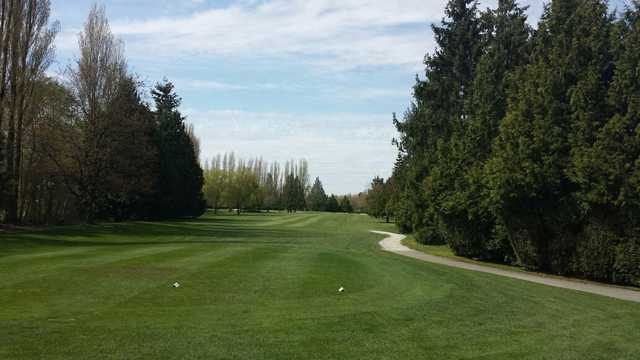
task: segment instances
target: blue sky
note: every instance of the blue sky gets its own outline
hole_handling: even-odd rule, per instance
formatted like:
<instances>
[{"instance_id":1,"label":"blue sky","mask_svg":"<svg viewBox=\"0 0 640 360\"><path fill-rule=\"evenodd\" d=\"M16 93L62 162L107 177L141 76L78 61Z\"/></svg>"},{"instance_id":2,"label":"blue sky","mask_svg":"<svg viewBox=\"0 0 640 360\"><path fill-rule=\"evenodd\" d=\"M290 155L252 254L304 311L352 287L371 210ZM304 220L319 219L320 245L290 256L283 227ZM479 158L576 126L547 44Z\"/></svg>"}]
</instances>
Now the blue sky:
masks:
<instances>
[{"instance_id":1,"label":"blue sky","mask_svg":"<svg viewBox=\"0 0 640 360\"><path fill-rule=\"evenodd\" d=\"M99 3L106 7L113 32L124 41L130 68L150 87L165 76L174 83L183 99L182 111L194 125L201 140L204 158L231 151L242 157L262 156L266 160L284 161L293 158L309 159L311 175L320 177L329 193L355 193L364 190L372 176L389 176L397 153L390 140L396 135L391 119L393 111L401 115L409 104L416 72L422 73L422 57L435 48L429 24L441 20L446 0L106 0ZM57 40L57 60L50 71L60 72L77 57L77 36L93 2L81 0L52 0L52 18L61 21L61 32ZM542 11L543 1L523 0L522 4L528 4L531 21L536 22ZM482 0L479 7L494 6L497 0ZM615 0L611 5L620 7L626 0Z\"/></svg>"}]
</instances>

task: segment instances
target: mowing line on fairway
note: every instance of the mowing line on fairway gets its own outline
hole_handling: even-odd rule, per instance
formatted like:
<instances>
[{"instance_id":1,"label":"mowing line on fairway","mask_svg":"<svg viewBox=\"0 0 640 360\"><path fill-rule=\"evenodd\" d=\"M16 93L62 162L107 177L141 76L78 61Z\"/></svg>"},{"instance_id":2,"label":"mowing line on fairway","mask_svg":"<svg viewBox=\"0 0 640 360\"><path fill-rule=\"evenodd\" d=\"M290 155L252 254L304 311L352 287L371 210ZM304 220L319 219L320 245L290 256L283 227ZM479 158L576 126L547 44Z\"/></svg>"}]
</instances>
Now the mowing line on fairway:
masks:
<instances>
[{"instance_id":1,"label":"mowing line on fairway","mask_svg":"<svg viewBox=\"0 0 640 360\"><path fill-rule=\"evenodd\" d=\"M314 216L314 214L290 214L280 219L276 220L267 221L256 225L257 226L269 226L290 225L307 219L310 217Z\"/></svg>"},{"instance_id":2,"label":"mowing line on fairway","mask_svg":"<svg viewBox=\"0 0 640 360\"><path fill-rule=\"evenodd\" d=\"M29 261L43 258L52 259L56 257L63 256L69 256L78 254L83 253L96 248L94 247L79 247L77 248L71 248L60 250L41 252L37 252L26 254L17 254L4 256L0 257L0 265L15 263L20 261L29 260Z\"/></svg>"},{"instance_id":3,"label":"mowing line on fairway","mask_svg":"<svg viewBox=\"0 0 640 360\"><path fill-rule=\"evenodd\" d=\"M319 221L320 219L321 221L321 217L316 215L308 218L300 222L285 225L285 226L294 227L301 227L310 225Z\"/></svg>"},{"instance_id":4,"label":"mowing line on fairway","mask_svg":"<svg viewBox=\"0 0 640 360\"><path fill-rule=\"evenodd\" d=\"M98 246L94 247L90 247L91 251L70 255L78 258L71 261L65 257L56 257L53 262L45 262L37 267L31 264L27 267L22 267L17 271L1 274L6 276L0 276L0 280L5 284L15 284L49 276L54 271L76 271L80 268L119 262L137 258L175 251L182 249L185 246L165 246L149 248L145 247L132 250L125 246ZM106 253L99 252L102 250L110 250ZM84 256L88 254L92 256Z\"/></svg>"},{"instance_id":5,"label":"mowing line on fairway","mask_svg":"<svg viewBox=\"0 0 640 360\"><path fill-rule=\"evenodd\" d=\"M575 280L552 278L533 274L510 271L501 269L458 261L428 254L411 249L403 245L401 242L405 237L404 235L387 232L370 230L371 232L388 236L379 242L382 249L386 251L420 260L442 265L474 271L487 273L536 283L556 287L590 293L603 296L640 303L640 292L612 286L603 285Z\"/></svg>"}]
</instances>

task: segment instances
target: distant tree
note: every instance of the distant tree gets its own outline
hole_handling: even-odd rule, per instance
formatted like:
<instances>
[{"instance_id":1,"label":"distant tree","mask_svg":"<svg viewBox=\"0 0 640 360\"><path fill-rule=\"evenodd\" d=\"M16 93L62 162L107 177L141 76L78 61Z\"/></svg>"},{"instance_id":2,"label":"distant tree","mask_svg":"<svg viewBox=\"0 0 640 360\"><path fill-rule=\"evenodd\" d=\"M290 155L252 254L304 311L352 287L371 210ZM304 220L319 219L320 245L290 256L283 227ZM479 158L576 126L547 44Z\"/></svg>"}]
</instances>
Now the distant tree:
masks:
<instances>
[{"instance_id":1,"label":"distant tree","mask_svg":"<svg viewBox=\"0 0 640 360\"><path fill-rule=\"evenodd\" d=\"M309 206L312 211L324 211L326 208L328 198L324 190L321 181L317 177L310 191L309 196Z\"/></svg>"},{"instance_id":2,"label":"distant tree","mask_svg":"<svg viewBox=\"0 0 640 360\"><path fill-rule=\"evenodd\" d=\"M289 212L295 212L299 210L304 210L306 206L304 180L300 176L301 172L297 172L295 164L292 162L289 163L285 172L285 176L282 196L285 209Z\"/></svg>"},{"instance_id":3,"label":"distant tree","mask_svg":"<svg viewBox=\"0 0 640 360\"><path fill-rule=\"evenodd\" d=\"M331 212L337 212L341 211L340 206L340 205L336 196L332 194L327 200L326 211Z\"/></svg>"},{"instance_id":4,"label":"distant tree","mask_svg":"<svg viewBox=\"0 0 640 360\"><path fill-rule=\"evenodd\" d=\"M339 206L340 210L343 212L348 213L352 213L354 209L348 196L343 196L341 199Z\"/></svg>"},{"instance_id":5,"label":"distant tree","mask_svg":"<svg viewBox=\"0 0 640 360\"><path fill-rule=\"evenodd\" d=\"M251 202L255 200L256 193L259 186L257 177L253 171L242 162L237 169L229 174L225 192L228 205L232 208L236 210L237 215L241 215L241 211L251 206Z\"/></svg>"},{"instance_id":6,"label":"distant tree","mask_svg":"<svg viewBox=\"0 0 640 360\"><path fill-rule=\"evenodd\" d=\"M271 170L267 175L264 186L265 198L265 204L267 211L270 210L279 208L280 204L279 183L279 177L278 173L274 173L273 166Z\"/></svg>"},{"instance_id":7,"label":"distant tree","mask_svg":"<svg viewBox=\"0 0 640 360\"><path fill-rule=\"evenodd\" d=\"M220 156L218 156L216 160L210 164L211 165L204 170L204 181L203 192L208 205L216 212L220 207L223 200L223 196L226 186L226 182L228 181L225 170L220 167Z\"/></svg>"},{"instance_id":8,"label":"distant tree","mask_svg":"<svg viewBox=\"0 0 640 360\"><path fill-rule=\"evenodd\" d=\"M361 193L349 195L351 205L352 205L354 212L362 213L366 213L366 193L364 192L359 192Z\"/></svg>"},{"instance_id":9,"label":"distant tree","mask_svg":"<svg viewBox=\"0 0 640 360\"><path fill-rule=\"evenodd\" d=\"M383 178L379 177L375 177L372 181L371 186L367 194L367 201L368 213L372 216L378 218L382 218L385 214L386 204L385 183Z\"/></svg>"},{"instance_id":10,"label":"distant tree","mask_svg":"<svg viewBox=\"0 0 640 360\"><path fill-rule=\"evenodd\" d=\"M283 196L283 204L285 209L290 213L297 211L297 193L298 189L296 177L292 172L286 175L284 184L282 198Z\"/></svg>"}]
</instances>

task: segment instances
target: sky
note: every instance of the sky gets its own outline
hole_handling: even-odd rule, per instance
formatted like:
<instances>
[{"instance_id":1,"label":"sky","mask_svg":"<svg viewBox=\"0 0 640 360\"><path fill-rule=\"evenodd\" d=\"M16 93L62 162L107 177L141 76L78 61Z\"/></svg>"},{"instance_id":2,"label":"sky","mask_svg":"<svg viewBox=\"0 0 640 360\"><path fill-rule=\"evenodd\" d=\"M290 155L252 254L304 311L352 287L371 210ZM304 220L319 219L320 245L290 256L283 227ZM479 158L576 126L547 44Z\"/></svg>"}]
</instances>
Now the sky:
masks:
<instances>
[{"instance_id":1,"label":"sky","mask_svg":"<svg viewBox=\"0 0 640 360\"><path fill-rule=\"evenodd\" d=\"M374 176L390 176L397 152L391 141L397 135L392 122L392 113L402 115L410 103L415 76L423 73L422 59L435 47L430 25L442 19L446 0L105 0L98 3L105 6L112 30L124 43L129 67L149 88L165 77L173 82L183 101L181 111L194 126L202 144L202 158L206 159L222 153L235 152L238 157L284 162L289 159L307 159L312 177L319 176L327 192L341 194L363 192ZM84 0L52 0L52 19L60 21L61 31L56 40L56 61L49 71L58 75L77 58L77 37L93 2ZM542 12L544 2L539 0L522 0L520 4L529 5L530 23L536 23ZM498 0L480 0L480 8L494 7ZM611 6L621 8L626 0L612 0Z\"/></svg>"}]
</instances>

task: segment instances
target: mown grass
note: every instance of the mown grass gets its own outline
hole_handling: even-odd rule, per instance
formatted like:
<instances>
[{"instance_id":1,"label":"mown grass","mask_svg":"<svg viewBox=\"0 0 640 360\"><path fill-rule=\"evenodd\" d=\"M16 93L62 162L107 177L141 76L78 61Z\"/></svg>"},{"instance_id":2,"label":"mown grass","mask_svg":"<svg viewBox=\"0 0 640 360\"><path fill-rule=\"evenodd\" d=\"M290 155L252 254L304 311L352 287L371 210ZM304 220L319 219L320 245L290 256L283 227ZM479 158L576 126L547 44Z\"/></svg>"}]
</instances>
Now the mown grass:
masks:
<instances>
[{"instance_id":1,"label":"mown grass","mask_svg":"<svg viewBox=\"0 0 640 360\"><path fill-rule=\"evenodd\" d=\"M292 215L283 214L211 215L196 220L155 223L141 222L53 228L49 230L0 235L0 358L93 359L447 359L475 358L500 359L636 359L640 351L640 308L639 304L426 263L380 251L377 244L382 236L369 233L370 229L393 231L392 227L362 215L300 213ZM177 290L169 285L176 280L182 284ZM336 292L339 286L347 288L343 295Z\"/></svg>"}]
</instances>

